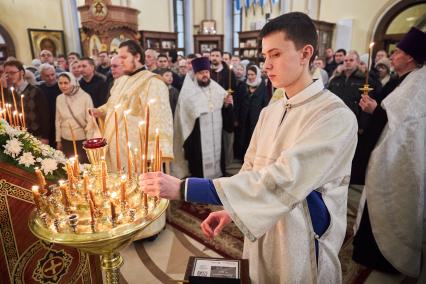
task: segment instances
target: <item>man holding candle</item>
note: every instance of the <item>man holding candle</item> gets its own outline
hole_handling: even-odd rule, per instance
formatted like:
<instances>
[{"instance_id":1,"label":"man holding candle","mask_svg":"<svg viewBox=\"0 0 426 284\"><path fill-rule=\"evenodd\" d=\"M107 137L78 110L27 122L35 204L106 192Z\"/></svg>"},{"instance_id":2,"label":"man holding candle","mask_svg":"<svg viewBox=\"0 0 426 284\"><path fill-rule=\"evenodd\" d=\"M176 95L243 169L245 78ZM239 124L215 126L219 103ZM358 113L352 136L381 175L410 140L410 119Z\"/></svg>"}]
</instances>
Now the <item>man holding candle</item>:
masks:
<instances>
[{"instance_id":1,"label":"man holding candle","mask_svg":"<svg viewBox=\"0 0 426 284\"><path fill-rule=\"evenodd\" d=\"M211 78L215 81L226 90L233 92L228 93L229 96L233 95L238 96L236 85L236 80L234 72L232 72L232 66L227 64L223 59L223 54L221 50L215 47L210 53L211 66L211 70L210 74ZM234 138L234 126L228 129L224 129L223 137L223 141L225 164L225 168L229 167L233 160L234 156L233 150ZM238 123L237 122L236 118L240 115L234 112L234 124ZM237 110L236 108L232 110L235 112Z\"/></svg>"},{"instance_id":2,"label":"man holding candle","mask_svg":"<svg viewBox=\"0 0 426 284\"><path fill-rule=\"evenodd\" d=\"M160 145L164 159L173 159L173 120L169 100L169 93L167 87L159 76L147 70L144 66L144 52L138 43L132 40L128 40L120 44L118 55L122 60L124 75L117 79L110 91L111 95L107 103L96 109L91 110L92 115L105 119L105 131L104 136L109 146L106 159L108 164L108 168L112 171L122 170L121 165L127 169L128 159L132 158L127 153L128 142L134 147L138 147L141 138L138 131L140 121L145 120L148 107L150 115L148 123L144 124L144 127L148 126L149 133L145 140L148 141L147 160L154 152L155 130L158 127L160 139ZM129 130L126 136L125 129L126 122Z\"/></svg>"},{"instance_id":3,"label":"man holding candle","mask_svg":"<svg viewBox=\"0 0 426 284\"><path fill-rule=\"evenodd\" d=\"M16 60L11 60L4 63L5 72L2 79L6 80L8 89L4 94L5 96L5 101L12 104L12 111L17 111L18 113L22 113L22 108L21 101L24 105L24 112L23 117L25 117L25 125L28 131L36 137L40 139L43 143L48 144L49 142L49 135L50 131L49 126L49 113L48 102L46 98L39 88L28 83L24 78L25 71L21 62ZM24 96L22 100L20 95Z\"/></svg>"},{"instance_id":4,"label":"man holding candle","mask_svg":"<svg viewBox=\"0 0 426 284\"><path fill-rule=\"evenodd\" d=\"M426 226L424 222L426 214L424 201L425 191L425 176L426 90L425 86L426 76L426 34L413 26L397 45L395 51L389 59L398 77L389 81L385 86L378 102L365 94L360 102L361 108L372 115L372 122L360 138L354 159L359 167L353 169L353 177L350 182L363 186L363 193L358 212L359 225L354 238L353 260L367 267L389 273L401 273L413 277L418 277L419 273L426 274L424 257L426 252Z\"/></svg>"},{"instance_id":5,"label":"man holding candle","mask_svg":"<svg viewBox=\"0 0 426 284\"><path fill-rule=\"evenodd\" d=\"M274 87L285 89L285 97L263 109L251 140L241 172L232 177L211 180L190 178L183 181L161 173L149 173L142 176L142 188L147 193L170 199L183 199L194 202L222 204L226 210L212 213L202 224L202 230L209 238L218 235L223 227L233 220L245 235L243 258L249 258L251 283L342 283L341 270L338 253L344 239L346 228L347 191L352 160L357 140L357 124L354 115L340 99L325 89L321 81L313 81L309 68L315 56L318 38L314 24L308 16L297 11L277 17L268 22L261 31L262 43L262 52L265 58L264 68Z\"/></svg>"}]
</instances>

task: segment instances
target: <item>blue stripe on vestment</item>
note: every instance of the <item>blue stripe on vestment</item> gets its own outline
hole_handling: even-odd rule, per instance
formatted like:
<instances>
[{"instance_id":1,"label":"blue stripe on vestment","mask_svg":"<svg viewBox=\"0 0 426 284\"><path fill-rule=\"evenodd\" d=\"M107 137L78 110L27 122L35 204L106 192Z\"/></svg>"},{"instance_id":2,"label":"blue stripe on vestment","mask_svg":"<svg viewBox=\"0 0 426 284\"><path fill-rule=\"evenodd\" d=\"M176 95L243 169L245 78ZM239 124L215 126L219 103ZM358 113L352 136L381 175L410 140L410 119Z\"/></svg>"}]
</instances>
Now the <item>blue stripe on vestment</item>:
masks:
<instances>
[{"instance_id":1,"label":"blue stripe on vestment","mask_svg":"<svg viewBox=\"0 0 426 284\"><path fill-rule=\"evenodd\" d=\"M222 205L222 204L218 196L212 180L208 179L200 178L188 178L186 192L186 201L198 203L204 203L218 205Z\"/></svg>"},{"instance_id":2,"label":"blue stripe on vestment","mask_svg":"<svg viewBox=\"0 0 426 284\"><path fill-rule=\"evenodd\" d=\"M186 197L186 201L200 203L204 203L218 205L222 205L212 181L213 180L201 178L187 178ZM330 225L330 215L320 193L316 191L312 191L306 198L314 232L318 237L322 236ZM315 238L315 250L318 262L318 240Z\"/></svg>"},{"instance_id":3,"label":"blue stripe on vestment","mask_svg":"<svg viewBox=\"0 0 426 284\"><path fill-rule=\"evenodd\" d=\"M310 215L313 229L318 238L322 236L330 225L330 215L320 193L316 191L312 191L307 197L307 202ZM317 263L318 265L318 254L319 246L317 238L315 238L315 248Z\"/></svg>"}]
</instances>

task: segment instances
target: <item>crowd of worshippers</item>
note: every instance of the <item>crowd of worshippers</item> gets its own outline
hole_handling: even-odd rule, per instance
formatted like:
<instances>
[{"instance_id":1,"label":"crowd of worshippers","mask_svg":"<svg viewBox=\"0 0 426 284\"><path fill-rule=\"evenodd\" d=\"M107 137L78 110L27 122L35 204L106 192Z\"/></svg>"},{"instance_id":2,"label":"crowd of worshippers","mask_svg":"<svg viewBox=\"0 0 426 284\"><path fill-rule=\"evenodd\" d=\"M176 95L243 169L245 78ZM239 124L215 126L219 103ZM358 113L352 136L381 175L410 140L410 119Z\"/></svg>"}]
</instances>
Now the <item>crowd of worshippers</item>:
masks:
<instances>
[{"instance_id":1,"label":"crowd of worshippers","mask_svg":"<svg viewBox=\"0 0 426 284\"><path fill-rule=\"evenodd\" d=\"M25 66L13 57L0 64L0 73L6 93L10 92L9 87L14 86L18 95L24 94L28 122L27 127L29 131L51 146L64 151L68 156L73 154L70 127L74 129L80 152L83 140L99 135L86 109L96 108L106 103L115 80L123 75L122 61L116 52L101 52L94 58L82 57L76 52L54 57L50 51L42 50L37 58L33 60L31 66ZM261 111L264 107L282 97L286 93L283 89L274 90L262 68L262 62L253 62L219 49L183 56L174 51L164 54L152 49L145 49L145 69L158 74L167 86L169 90L170 107L174 115L184 81L188 73L193 73L192 60L196 58L209 58L207 87L211 80L217 82L221 88L233 97L224 106L222 126L221 152L221 173L225 176L230 174L228 170L232 163L242 161ZM372 110L362 109L360 88L364 85L367 72L368 54L359 55L357 51L327 48L324 54L313 61L311 71L314 79L321 80L328 89L341 98L355 114L358 120L360 133L368 126ZM392 88L382 88L386 85L392 86L397 77L391 66L390 55L383 50L378 50L375 55L369 72L368 83L373 89L368 96L379 104ZM192 165L190 161L190 175L204 177L203 171L197 170L199 163ZM189 139L184 147L192 147ZM188 153L185 159L190 160Z\"/></svg>"}]
</instances>

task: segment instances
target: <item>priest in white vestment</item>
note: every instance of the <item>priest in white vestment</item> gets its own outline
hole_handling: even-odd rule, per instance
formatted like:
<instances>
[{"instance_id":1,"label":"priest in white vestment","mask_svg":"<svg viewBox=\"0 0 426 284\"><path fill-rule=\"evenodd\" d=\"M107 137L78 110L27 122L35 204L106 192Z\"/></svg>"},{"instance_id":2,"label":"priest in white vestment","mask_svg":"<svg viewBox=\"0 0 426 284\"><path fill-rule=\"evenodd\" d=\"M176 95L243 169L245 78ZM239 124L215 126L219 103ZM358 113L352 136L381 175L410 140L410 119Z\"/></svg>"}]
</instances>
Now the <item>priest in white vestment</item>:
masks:
<instances>
[{"instance_id":1,"label":"priest in white vestment","mask_svg":"<svg viewBox=\"0 0 426 284\"><path fill-rule=\"evenodd\" d=\"M210 237L216 236L225 225L233 221L245 235L243 258L249 258L249 275L252 283L341 283L342 277L338 253L343 242L346 230L347 193L352 160L357 142L357 124L355 116L337 96L325 89L321 81L313 81L309 69L317 44L316 28L308 16L299 12L293 12L278 17L267 23L261 31L262 43L262 52L265 58L264 68L274 87L285 88L285 97L263 109L254 132L240 173L232 177L209 180L189 178L182 181L161 173L146 174L142 183L143 191L171 199L182 199L193 202L204 202L224 205L224 211L211 213L201 226L204 234Z\"/></svg>"},{"instance_id":2,"label":"priest in white vestment","mask_svg":"<svg viewBox=\"0 0 426 284\"><path fill-rule=\"evenodd\" d=\"M207 57L192 59L193 72L189 72L186 77L182 87L176 108L174 120L174 153L175 159L172 164L172 174L177 177L182 178L190 176L195 177L217 178L223 175L223 168L222 129L232 124L233 120L232 113L232 96L228 96L226 91L216 82L210 79L210 63Z\"/></svg>"},{"instance_id":3,"label":"priest in white vestment","mask_svg":"<svg viewBox=\"0 0 426 284\"><path fill-rule=\"evenodd\" d=\"M398 76L399 85L378 105L370 98L364 97L360 104L363 110L373 114L372 118L380 123L380 127L375 126L377 140L370 144L375 148L369 157L365 178L365 184L358 212L359 223L354 240L353 260L369 268L389 273L400 273L413 277L418 277L422 274L421 279L418 283L425 283L426 273L425 255L426 251L426 221L425 198L426 156L426 89L425 85L426 79L426 33L413 26L397 45L395 50L390 58L394 69Z\"/></svg>"}]
</instances>

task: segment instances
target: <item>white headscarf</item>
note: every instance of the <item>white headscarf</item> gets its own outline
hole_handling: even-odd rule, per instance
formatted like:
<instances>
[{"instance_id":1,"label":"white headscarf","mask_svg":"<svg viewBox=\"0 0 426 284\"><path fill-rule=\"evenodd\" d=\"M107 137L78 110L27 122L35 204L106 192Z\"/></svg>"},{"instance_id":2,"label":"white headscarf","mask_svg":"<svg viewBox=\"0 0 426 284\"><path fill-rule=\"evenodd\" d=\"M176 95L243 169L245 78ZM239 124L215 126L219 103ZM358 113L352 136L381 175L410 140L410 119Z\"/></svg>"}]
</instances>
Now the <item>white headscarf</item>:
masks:
<instances>
[{"instance_id":1,"label":"white headscarf","mask_svg":"<svg viewBox=\"0 0 426 284\"><path fill-rule=\"evenodd\" d=\"M63 72L59 74L58 78L62 77L60 76L64 76L66 77L70 80L70 84L72 88L70 93L68 94L63 94L66 95L70 95L70 96L74 95L78 92L80 88L79 84L77 80L73 74L69 72Z\"/></svg>"},{"instance_id":2,"label":"white headscarf","mask_svg":"<svg viewBox=\"0 0 426 284\"><path fill-rule=\"evenodd\" d=\"M246 84L251 87L255 87L259 86L262 80L261 76L261 72L260 68L255 65L252 65L247 67L247 72L248 72L250 67L252 66L256 68L256 78L254 82L249 82L248 75L247 77Z\"/></svg>"}]
</instances>

